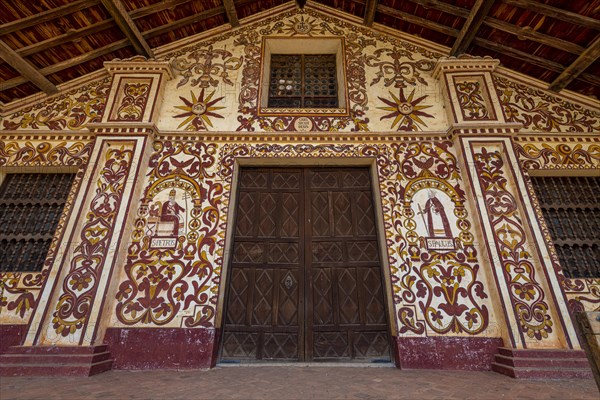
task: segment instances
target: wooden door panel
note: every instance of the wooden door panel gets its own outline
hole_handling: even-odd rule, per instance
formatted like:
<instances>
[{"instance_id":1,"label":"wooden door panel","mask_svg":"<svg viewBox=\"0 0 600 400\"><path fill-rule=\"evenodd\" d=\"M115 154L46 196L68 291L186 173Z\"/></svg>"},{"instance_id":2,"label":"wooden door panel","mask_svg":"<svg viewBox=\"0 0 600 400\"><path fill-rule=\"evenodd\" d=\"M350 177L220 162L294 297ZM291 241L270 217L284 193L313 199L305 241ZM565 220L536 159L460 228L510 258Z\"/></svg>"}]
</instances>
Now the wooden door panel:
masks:
<instances>
[{"instance_id":1,"label":"wooden door panel","mask_svg":"<svg viewBox=\"0 0 600 400\"><path fill-rule=\"evenodd\" d=\"M301 235L304 223L301 170L245 169L240 172L237 212L234 233L234 240L226 308L222 352L221 359L270 360L298 360L303 358L304 350L304 270L303 266L304 250Z\"/></svg>"},{"instance_id":2,"label":"wooden door panel","mask_svg":"<svg viewBox=\"0 0 600 400\"><path fill-rule=\"evenodd\" d=\"M389 337L387 332L386 315L379 253L376 232L374 211L369 172L365 169L332 169L322 170L307 170L306 174L307 232L306 242L307 254L306 275L313 285L307 296L307 358L317 360L390 359Z\"/></svg>"},{"instance_id":3,"label":"wooden door panel","mask_svg":"<svg viewBox=\"0 0 600 400\"><path fill-rule=\"evenodd\" d=\"M221 356L225 359L270 360L369 360L390 358L388 329L369 173L367 169L341 168L306 169L243 169L240 174L238 199Z\"/></svg>"},{"instance_id":4,"label":"wooden door panel","mask_svg":"<svg viewBox=\"0 0 600 400\"><path fill-rule=\"evenodd\" d=\"M318 332L314 332L314 344L313 359L316 360L330 359L337 360L347 360L351 358L348 336L348 331Z\"/></svg>"}]
</instances>

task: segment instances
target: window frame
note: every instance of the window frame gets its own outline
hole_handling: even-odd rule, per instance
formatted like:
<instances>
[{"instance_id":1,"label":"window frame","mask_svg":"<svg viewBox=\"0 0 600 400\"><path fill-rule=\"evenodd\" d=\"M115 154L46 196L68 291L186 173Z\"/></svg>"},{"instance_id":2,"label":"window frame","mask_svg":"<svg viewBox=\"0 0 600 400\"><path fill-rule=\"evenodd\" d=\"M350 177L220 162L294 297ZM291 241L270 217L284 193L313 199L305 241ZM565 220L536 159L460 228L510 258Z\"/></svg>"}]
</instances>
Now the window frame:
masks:
<instances>
[{"instance_id":1,"label":"window frame","mask_svg":"<svg viewBox=\"0 0 600 400\"><path fill-rule=\"evenodd\" d=\"M348 96L346 80L345 47L345 39L340 37L299 38L289 37L263 37L262 47L261 70L258 99L258 116L305 116L309 115L324 116L349 116L348 101ZM274 108L268 107L271 66L271 54L287 54L291 55L298 54L336 54L336 70L338 97L338 108Z\"/></svg>"},{"instance_id":2,"label":"window frame","mask_svg":"<svg viewBox=\"0 0 600 400\"><path fill-rule=\"evenodd\" d=\"M591 232L593 228L591 223L587 225L589 221L584 216L586 212L594 213L594 209L599 209L600 205L583 201L577 196L575 202L561 198L560 190L556 192L553 199L549 202L543 191L548 192L549 184L541 182L559 179L574 179L583 178L600 179L593 175L548 174L530 173L531 186L535 195L541 215L545 222L563 273L569 279L587 279L598 278L591 269L581 268L581 261L587 264L588 258L582 259L573 255L573 249L577 247L582 253L586 247L591 255L594 246L598 246L599 242L597 238L585 235L585 239L580 237L587 231ZM577 264L568 263L565 258L567 250L572 253L570 259L578 261ZM561 185L571 189L576 185L565 185ZM556 187L557 184L555 180L552 184ZM566 230L565 221L569 224ZM563 214L562 220L558 214Z\"/></svg>"},{"instance_id":3,"label":"window frame","mask_svg":"<svg viewBox=\"0 0 600 400\"><path fill-rule=\"evenodd\" d=\"M45 204L54 205L61 207L60 211L56 214L55 227L45 233L41 232L27 233L17 232L0 234L0 240L11 242L13 240L19 241L24 240L27 242L32 241L36 242L41 241L48 242L42 256L40 265L13 266L13 268L0 271L0 274L9 273L39 273L44 270L44 266L49 252L52 248L52 241L58 233L62 234L63 227L60 222L63 218L66 212L70 210L70 202L69 197L77 180L77 169L73 168L49 168L45 171L41 171L36 168L26 168L17 169L9 168L9 170L0 174L0 195L3 195L4 191L3 187L9 175L51 175L60 174L71 175L70 179L70 183L67 189L65 197L41 198L34 198L30 201L25 198L19 198L15 200L7 200L0 197L0 203L5 204L13 203L15 206L19 204L37 206ZM46 214L44 220L44 224L48 223L48 214Z\"/></svg>"}]
</instances>

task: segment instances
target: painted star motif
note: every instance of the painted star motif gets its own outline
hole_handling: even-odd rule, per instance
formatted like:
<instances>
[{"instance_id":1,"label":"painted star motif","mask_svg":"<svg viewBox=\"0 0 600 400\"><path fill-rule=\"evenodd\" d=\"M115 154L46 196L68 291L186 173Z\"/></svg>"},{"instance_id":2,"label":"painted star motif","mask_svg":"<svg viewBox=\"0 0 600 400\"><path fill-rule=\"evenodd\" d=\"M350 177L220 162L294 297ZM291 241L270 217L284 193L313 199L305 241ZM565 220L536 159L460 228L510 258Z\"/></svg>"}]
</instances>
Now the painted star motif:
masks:
<instances>
[{"instance_id":1,"label":"painted star motif","mask_svg":"<svg viewBox=\"0 0 600 400\"><path fill-rule=\"evenodd\" d=\"M403 88L400 88L399 97L390 92L389 93L393 100L393 101L381 97L377 97L382 101L389 106L387 107L376 107L379 109L392 112L380 118L380 120L395 117L391 127L394 128L398 123L398 131L419 131L420 125L427 126L423 120L419 117L426 117L433 118L433 116L420 110L432 107L431 105L419 105L427 96L427 95L414 99L415 90L406 98L403 91Z\"/></svg>"},{"instance_id":2,"label":"painted star motif","mask_svg":"<svg viewBox=\"0 0 600 400\"><path fill-rule=\"evenodd\" d=\"M186 124L186 129L207 130L206 125L213 127L212 123L209 117L220 118L224 118L223 116L214 112L215 111L226 107L215 107L214 104L224 98L221 97L211 100L215 93L215 90L204 98L205 91L203 88L198 97L190 90L191 100L189 100L181 96L178 97L184 102L185 106L175 106L175 108L185 111L184 113L173 116L176 118L187 118L177 127L180 128Z\"/></svg>"},{"instance_id":3,"label":"painted star motif","mask_svg":"<svg viewBox=\"0 0 600 400\"><path fill-rule=\"evenodd\" d=\"M296 16L293 20L291 20L285 25L284 32L290 34L294 36L298 34L303 35L307 35L311 36L311 32L315 26L315 19L311 19L307 17L305 21L304 16L301 16L299 20Z\"/></svg>"}]
</instances>

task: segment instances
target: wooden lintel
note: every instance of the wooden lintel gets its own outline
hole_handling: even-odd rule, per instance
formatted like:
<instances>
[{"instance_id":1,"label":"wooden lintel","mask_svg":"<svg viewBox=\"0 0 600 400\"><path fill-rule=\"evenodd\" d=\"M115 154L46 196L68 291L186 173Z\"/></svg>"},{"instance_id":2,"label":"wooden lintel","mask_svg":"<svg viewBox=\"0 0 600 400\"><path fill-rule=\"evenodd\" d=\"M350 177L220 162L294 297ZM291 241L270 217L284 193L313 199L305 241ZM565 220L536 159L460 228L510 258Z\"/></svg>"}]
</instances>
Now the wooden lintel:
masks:
<instances>
[{"instance_id":1,"label":"wooden lintel","mask_svg":"<svg viewBox=\"0 0 600 400\"><path fill-rule=\"evenodd\" d=\"M504 3L513 6L525 9L554 18L555 19L581 26L588 29L600 30L600 20L582 15L562 9L551 6L544 3L532 0L500 0Z\"/></svg>"},{"instance_id":2,"label":"wooden lintel","mask_svg":"<svg viewBox=\"0 0 600 400\"><path fill-rule=\"evenodd\" d=\"M425 28L449 35L454 37L458 36L459 32L458 30L445 25L440 24L405 12L400 11L388 6L378 5L377 7L377 11L408 22L419 25Z\"/></svg>"},{"instance_id":3,"label":"wooden lintel","mask_svg":"<svg viewBox=\"0 0 600 400\"><path fill-rule=\"evenodd\" d=\"M598 37L587 49L552 82L549 87L550 90L558 92L564 88L575 79L589 66L597 59L600 57L600 37Z\"/></svg>"},{"instance_id":4,"label":"wooden lintel","mask_svg":"<svg viewBox=\"0 0 600 400\"><path fill-rule=\"evenodd\" d=\"M578 55L582 53L585 49L582 47L571 42L567 41L548 35L537 32L531 29L527 29L526 27L521 27L490 17L485 17L483 24L492 28L504 31L505 32L540 43L544 44L563 51Z\"/></svg>"},{"instance_id":5,"label":"wooden lintel","mask_svg":"<svg viewBox=\"0 0 600 400\"><path fill-rule=\"evenodd\" d=\"M59 7L55 8L17 20L0 25L0 36L16 31L20 30L66 15L70 14L77 11L94 6L100 1L98 0L80 0L78 1L72 2Z\"/></svg>"},{"instance_id":6,"label":"wooden lintel","mask_svg":"<svg viewBox=\"0 0 600 400\"><path fill-rule=\"evenodd\" d=\"M233 0L223 0L223 6L224 6L227 17L230 24L233 28L239 26L239 21L237 15L237 14Z\"/></svg>"},{"instance_id":7,"label":"wooden lintel","mask_svg":"<svg viewBox=\"0 0 600 400\"><path fill-rule=\"evenodd\" d=\"M477 0L465 22L450 52L450 56L456 56L465 52L468 48L475 37L480 27L494 2L494 0Z\"/></svg>"},{"instance_id":8,"label":"wooden lintel","mask_svg":"<svg viewBox=\"0 0 600 400\"><path fill-rule=\"evenodd\" d=\"M364 25L370 27L373 25L377 8L377 6L378 0L367 0L367 2L365 8Z\"/></svg>"},{"instance_id":9,"label":"wooden lintel","mask_svg":"<svg viewBox=\"0 0 600 400\"><path fill-rule=\"evenodd\" d=\"M0 40L0 57L6 61L9 65L19 72L26 81L30 81L47 94L53 94L58 92L57 87L44 76L44 75L28 62L20 56L10 47L4 42ZM0 88L7 89L6 84L8 82L0 83Z\"/></svg>"},{"instance_id":10,"label":"wooden lintel","mask_svg":"<svg viewBox=\"0 0 600 400\"><path fill-rule=\"evenodd\" d=\"M128 39L138 55L142 55L148 58L153 58L154 55L152 50L144 38L127 12L120 0L101 0L104 6L114 19L115 22Z\"/></svg>"}]
</instances>

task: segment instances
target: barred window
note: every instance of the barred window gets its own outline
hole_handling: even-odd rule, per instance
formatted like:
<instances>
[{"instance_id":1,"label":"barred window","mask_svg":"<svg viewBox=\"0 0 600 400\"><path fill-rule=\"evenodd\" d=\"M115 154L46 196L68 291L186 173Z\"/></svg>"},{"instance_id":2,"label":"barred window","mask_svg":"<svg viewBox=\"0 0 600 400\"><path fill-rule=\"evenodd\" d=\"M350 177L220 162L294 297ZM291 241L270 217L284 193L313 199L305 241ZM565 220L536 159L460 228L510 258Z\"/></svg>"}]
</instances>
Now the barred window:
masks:
<instances>
[{"instance_id":1,"label":"barred window","mask_svg":"<svg viewBox=\"0 0 600 400\"><path fill-rule=\"evenodd\" d=\"M0 188L0 272L38 271L42 269L47 253L74 178L74 174L7 174Z\"/></svg>"},{"instance_id":2,"label":"barred window","mask_svg":"<svg viewBox=\"0 0 600 400\"><path fill-rule=\"evenodd\" d=\"M335 54L272 54L270 74L268 107L275 108L338 108L338 92Z\"/></svg>"},{"instance_id":3,"label":"barred window","mask_svg":"<svg viewBox=\"0 0 600 400\"><path fill-rule=\"evenodd\" d=\"M572 278L581 278L600 277L600 177L532 177L532 182L546 222L550 231L565 276Z\"/></svg>"}]
</instances>

